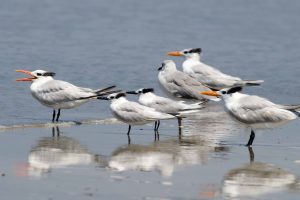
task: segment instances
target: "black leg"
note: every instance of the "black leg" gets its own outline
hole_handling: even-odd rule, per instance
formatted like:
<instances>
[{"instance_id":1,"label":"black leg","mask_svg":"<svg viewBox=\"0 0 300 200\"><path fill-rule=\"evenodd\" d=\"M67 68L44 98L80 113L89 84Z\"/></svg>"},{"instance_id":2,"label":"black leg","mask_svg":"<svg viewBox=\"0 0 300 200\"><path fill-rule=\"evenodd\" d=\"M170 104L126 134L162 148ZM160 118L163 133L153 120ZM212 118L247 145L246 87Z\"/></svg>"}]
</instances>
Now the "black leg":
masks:
<instances>
[{"instance_id":1,"label":"black leg","mask_svg":"<svg viewBox=\"0 0 300 200\"><path fill-rule=\"evenodd\" d=\"M131 129L131 125L129 125L127 135L129 136Z\"/></svg>"},{"instance_id":2,"label":"black leg","mask_svg":"<svg viewBox=\"0 0 300 200\"><path fill-rule=\"evenodd\" d=\"M179 129L179 133L178 136L179 144L181 142L182 138L181 129Z\"/></svg>"},{"instance_id":3,"label":"black leg","mask_svg":"<svg viewBox=\"0 0 300 200\"><path fill-rule=\"evenodd\" d=\"M131 142L130 133L131 129L131 125L129 125L127 133L128 139L128 146Z\"/></svg>"},{"instance_id":4,"label":"black leg","mask_svg":"<svg viewBox=\"0 0 300 200\"><path fill-rule=\"evenodd\" d=\"M249 138L249 140L246 146L251 146L255 138L255 133L251 128L251 134Z\"/></svg>"},{"instance_id":5,"label":"black leg","mask_svg":"<svg viewBox=\"0 0 300 200\"><path fill-rule=\"evenodd\" d=\"M52 122L54 122L56 114L55 108L53 111L53 115Z\"/></svg>"},{"instance_id":6,"label":"black leg","mask_svg":"<svg viewBox=\"0 0 300 200\"><path fill-rule=\"evenodd\" d=\"M60 113L61 109L58 109L57 117L56 118L56 122L58 122L60 115Z\"/></svg>"},{"instance_id":7,"label":"black leg","mask_svg":"<svg viewBox=\"0 0 300 200\"><path fill-rule=\"evenodd\" d=\"M52 127L52 136L54 139L55 135L55 129L56 128Z\"/></svg>"},{"instance_id":8,"label":"black leg","mask_svg":"<svg viewBox=\"0 0 300 200\"><path fill-rule=\"evenodd\" d=\"M178 118L178 127L180 127L181 129L182 123L182 118L178 117L177 120Z\"/></svg>"}]
</instances>

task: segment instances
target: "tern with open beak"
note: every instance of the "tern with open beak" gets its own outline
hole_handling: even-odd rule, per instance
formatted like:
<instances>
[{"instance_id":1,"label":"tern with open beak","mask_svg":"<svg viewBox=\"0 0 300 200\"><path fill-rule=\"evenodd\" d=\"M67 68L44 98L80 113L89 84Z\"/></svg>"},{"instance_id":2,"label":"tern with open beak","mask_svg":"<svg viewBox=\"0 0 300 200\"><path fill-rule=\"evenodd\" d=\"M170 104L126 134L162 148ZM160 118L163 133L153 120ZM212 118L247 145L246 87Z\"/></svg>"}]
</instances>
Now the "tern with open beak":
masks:
<instances>
[{"instance_id":1,"label":"tern with open beak","mask_svg":"<svg viewBox=\"0 0 300 200\"><path fill-rule=\"evenodd\" d=\"M89 99L96 98L99 96L106 95L112 93L111 89L116 86L110 86L99 90L95 90L88 88L78 87L70 83L64 81L52 79L55 73L42 70L29 71L23 70L15 70L18 72L25 73L31 77L25 78L20 78L15 81L25 81L32 82L30 88L32 96L36 99L43 105L49 107L53 109L52 122L59 120L60 114L61 109L69 109L77 107L89 101ZM56 110L58 111L56 115Z\"/></svg>"},{"instance_id":2,"label":"tern with open beak","mask_svg":"<svg viewBox=\"0 0 300 200\"><path fill-rule=\"evenodd\" d=\"M181 56L187 58L183 63L182 68L183 66L183 72L195 78L203 84L207 85L210 88L214 90L219 90L224 88L228 88L240 86L253 86L260 85L264 80L243 80L240 78L225 74L219 70L200 61L200 55L202 51L201 48L188 48L190 49L185 49L181 51L176 51L168 52L167 55L172 56Z\"/></svg>"},{"instance_id":3,"label":"tern with open beak","mask_svg":"<svg viewBox=\"0 0 300 200\"><path fill-rule=\"evenodd\" d=\"M223 89L219 91L205 91L200 93L204 95L215 96L221 97L225 103L225 110L236 120L246 125L251 128L251 134L247 146L251 146L254 140L255 136L254 129L259 128L273 128L284 124L299 117L300 104L296 105L282 105L276 104L264 98L257 96L253 95L249 95L241 93L242 87L237 87L233 88L229 88Z\"/></svg>"}]
</instances>

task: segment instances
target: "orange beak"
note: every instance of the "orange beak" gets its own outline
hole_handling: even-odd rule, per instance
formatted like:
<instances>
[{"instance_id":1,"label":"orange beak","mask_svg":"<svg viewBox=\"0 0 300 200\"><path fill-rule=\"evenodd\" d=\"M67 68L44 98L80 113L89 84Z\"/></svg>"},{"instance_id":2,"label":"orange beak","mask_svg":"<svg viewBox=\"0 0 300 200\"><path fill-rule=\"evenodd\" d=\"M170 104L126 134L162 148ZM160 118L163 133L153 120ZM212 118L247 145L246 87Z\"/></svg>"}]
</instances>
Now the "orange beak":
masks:
<instances>
[{"instance_id":1,"label":"orange beak","mask_svg":"<svg viewBox=\"0 0 300 200\"><path fill-rule=\"evenodd\" d=\"M37 78L37 77L33 75L30 71L22 70L16 70L16 72L19 72L24 73L31 76L32 77L25 78L21 78L15 80L17 81L31 81Z\"/></svg>"},{"instance_id":2,"label":"orange beak","mask_svg":"<svg viewBox=\"0 0 300 200\"><path fill-rule=\"evenodd\" d=\"M212 91L203 91L205 92L200 92L200 94L211 96L216 96L217 97L222 96L217 93L218 92Z\"/></svg>"},{"instance_id":3,"label":"orange beak","mask_svg":"<svg viewBox=\"0 0 300 200\"><path fill-rule=\"evenodd\" d=\"M171 51L173 52L168 52L167 55L172 56L183 56L183 53L182 53L178 51Z\"/></svg>"}]
</instances>

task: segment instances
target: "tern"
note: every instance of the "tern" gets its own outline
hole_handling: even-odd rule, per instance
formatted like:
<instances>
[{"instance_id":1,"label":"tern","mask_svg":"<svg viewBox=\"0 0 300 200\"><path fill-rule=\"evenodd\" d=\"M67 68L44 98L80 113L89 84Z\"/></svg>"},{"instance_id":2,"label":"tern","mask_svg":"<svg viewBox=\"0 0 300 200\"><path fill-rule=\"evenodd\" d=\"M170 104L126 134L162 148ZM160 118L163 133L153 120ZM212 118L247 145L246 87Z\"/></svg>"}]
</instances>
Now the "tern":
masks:
<instances>
[{"instance_id":1,"label":"tern","mask_svg":"<svg viewBox=\"0 0 300 200\"><path fill-rule=\"evenodd\" d=\"M172 119L176 117L173 115L164 113L157 111L153 108L148 107L140 104L136 102L130 101L126 99L126 93L122 92L118 92L120 93L115 93L111 94L106 97L98 97L98 99L111 101L110 107L113 115L119 120L129 125L127 133L128 137L131 130L131 126L134 125L143 125L149 123L154 122L158 120L171 119Z\"/></svg>"},{"instance_id":2,"label":"tern","mask_svg":"<svg viewBox=\"0 0 300 200\"><path fill-rule=\"evenodd\" d=\"M178 125L180 129L181 123L181 119L184 114L186 114L199 111L201 109L205 107L200 103L188 104L187 104L182 101L177 101L167 98L156 95L153 88L141 88L135 91L128 91L125 93L139 95L139 100L138 98L139 103L145 106L153 108L158 111L160 112L167 113L178 113L179 115L177 116L178 120ZM159 119L158 121L154 123L157 123L157 128L159 127L160 123Z\"/></svg>"},{"instance_id":3,"label":"tern","mask_svg":"<svg viewBox=\"0 0 300 200\"><path fill-rule=\"evenodd\" d=\"M32 96L36 99L43 105L48 107L53 108L52 122L59 120L61 109L69 109L77 107L85 103L91 99L99 96L106 95L112 93L111 89L116 86L110 86L99 90L95 90L88 88L78 87L70 83L64 81L58 80L53 79L56 73L42 70L29 71L23 70L16 70L16 72L24 73L32 77L26 78L20 78L15 81L27 81L32 82L30 88ZM58 111L56 115L56 110Z\"/></svg>"},{"instance_id":4,"label":"tern","mask_svg":"<svg viewBox=\"0 0 300 200\"><path fill-rule=\"evenodd\" d=\"M183 66L183 72L195 78L203 84L207 85L210 89L219 90L225 88L229 88L239 86L254 86L259 85L265 81L261 80L243 80L240 78L225 74L219 70L200 61L200 55L202 51L201 48L188 48L190 49L185 49L181 51L176 51L168 52L167 55L172 56L182 56L187 59L183 62L182 68Z\"/></svg>"},{"instance_id":5,"label":"tern","mask_svg":"<svg viewBox=\"0 0 300 200\"><path fill-rule=\"evenodd\" d=\"M257 96L240 93L243 87L235 87L233 88L226 88L219 91L212 91L200 92L203 94L213 96L220 96L224 101L225 110L235 119L251 128L251 134L247 144L247 146L251 146L254 140L255 136L254 128L271 128L279 126L284 124L299 117L300 115L298 110L300 109L300 105L282 105L276 104L272 102L267 99Z\"/></svg>"},{"instance_id":6,"label":"tern","mask_svg":"<svg viewBox=\"0 0 300 200\"><path fill-rule=\"evenodd\" d=\"M158 69L159 72L158 75L159 82L163 90L164 91L169 95L174 98L179 99L183 99L201 101L206 101L210 100L219 101L219 99L215 97L212 97L200 94L199 91L206 91L210 90L209 88L205 86L195 79L186 74L182 72L177 70L176 65L173 60L165 60L162 64Z\"/></svg>"}]
</instances>

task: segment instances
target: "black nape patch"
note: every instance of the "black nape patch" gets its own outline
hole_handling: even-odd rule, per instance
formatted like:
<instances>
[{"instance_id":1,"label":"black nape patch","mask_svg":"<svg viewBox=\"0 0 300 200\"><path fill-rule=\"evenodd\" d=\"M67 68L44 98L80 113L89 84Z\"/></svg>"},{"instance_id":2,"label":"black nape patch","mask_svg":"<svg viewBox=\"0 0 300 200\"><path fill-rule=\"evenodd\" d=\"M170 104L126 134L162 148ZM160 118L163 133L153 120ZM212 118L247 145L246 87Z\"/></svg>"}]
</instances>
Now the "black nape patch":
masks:
<instances>
[{"instance_id":1,"label":"black nape patch","mask_svg":"<svg viewBox=\"0 0 300 200\"><path fill-rule=\"evenodd\" d=\"M165 64L166 63L162 63L160 67L159 66L158 71L160 71L164 68Z\"/></svg>"},{"instance_id":2,"label":"black nape patch","mask_svg":"<svg viewBox=\"0 0 300 200\"><path fill-rule=\"evenodd\" d=\"M144 88L142 92L144 93L153 92L154 92L154 89L152 88L145 88L145 90Z\"/></svg>"},{"instance_id":3,"label":"black nape patch","mask_svg":"<svg viewBox=\"0 0 300 200\"><path fill-rule=\"evenodd\" d=\"M122 92L123 93L119 93L114 97L117 99L121 97L126 97L126 94Z\"/></svg>"},{"instance_id":4,"label":"black nape patch","mask_svg":"<svg viewBox=\"0 0 300 200\"><path fill-rule=\"evenodd\" d=\"M51 77L55 76L56 73L52 72L46 72L41 76L53 76Z\"/></svg>"},{"instance_id":5,"label":"black nape patch","mask_svg":"<svg viewBox=\"0 0 300 200\"><path fill-rule=\"evenodd\" d=\"M192 49L188 52L191 53L199 53L199 55L202 51L202 49L200 48L195 48L193 49Z\"/></svg>"},{"instance_id":6,"label":"black nape patch","mask_svg":"<svg viewBox=\"0 0 300 200\"><path fill-rule=\"evenodd\" d=\"M232 94L233 93L242 91L242 87L236 87L229 89L227 92L227 94Z\"/></svg>"}]
</instances>

